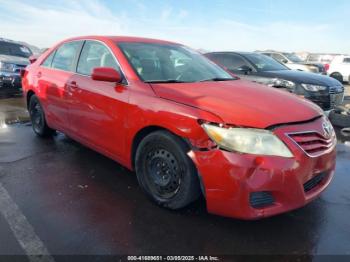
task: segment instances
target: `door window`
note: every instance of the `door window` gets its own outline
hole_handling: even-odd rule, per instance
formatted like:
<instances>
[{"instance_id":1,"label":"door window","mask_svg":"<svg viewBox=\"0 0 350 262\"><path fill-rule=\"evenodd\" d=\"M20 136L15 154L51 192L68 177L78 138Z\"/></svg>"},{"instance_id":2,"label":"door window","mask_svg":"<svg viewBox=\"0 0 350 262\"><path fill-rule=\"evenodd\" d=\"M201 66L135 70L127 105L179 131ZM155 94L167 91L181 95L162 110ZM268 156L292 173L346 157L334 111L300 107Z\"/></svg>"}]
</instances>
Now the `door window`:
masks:
<instances>
[{"instance_id":1,"label":"door window","mask_svg":"<svg viewBox=\"0 0 350 262\"><path fill-rule=\"evenodd\" d=\"M228 69L232 71L237 71L237 69L243 66L249 66L247 62L241 57L237 55L231 54L229 55L219 55L214 58L215 61L224 66Z\"/></svg>"},{"instance_id":2,"label":"door window","mask_svg":"<svg viewBox=\"0 0 350 262\"><path fill-rule=\"evenodd\" d=\"M104 44L94 41L86 41L80 56L77 69L77 72L81 74L90 76L94 68L99 67L109 67L113 68L119 72L120 70L114 56Z\"/></svg>"},{"instance_id":3,"label":"door window","mask_svg":"<svg viewBox=\"0 0 350 262\"><path fill-rule=\"evenodd\" d=\"M343 62L346 63L350 63L350 57L348 58L344 58Z\"/></svg>"},{"instance_id":4,"label":"door window","mask_svg":"<svg viewBox=\"0 0 350 262\"><path fill-rule=\"evenodd\" d=\"M64 44L58 48L52 62L52 68L58 69L66 71L75 71L75 62L82 43L81 41L73 41L75 42L70 42Z\"/></svg>"}]
</instances>

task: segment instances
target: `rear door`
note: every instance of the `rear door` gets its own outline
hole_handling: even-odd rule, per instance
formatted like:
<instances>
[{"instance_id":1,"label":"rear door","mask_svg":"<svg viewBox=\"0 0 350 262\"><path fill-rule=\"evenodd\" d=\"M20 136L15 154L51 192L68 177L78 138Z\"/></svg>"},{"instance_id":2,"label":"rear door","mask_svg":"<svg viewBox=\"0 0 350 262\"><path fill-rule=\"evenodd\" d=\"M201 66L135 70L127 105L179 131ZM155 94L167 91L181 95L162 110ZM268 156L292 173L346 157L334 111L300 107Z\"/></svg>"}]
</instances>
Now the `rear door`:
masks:
<instances>
[{"instance_id":1,"label":"rear door","mask_svg":"<svg viewBox=\"0 0 350 262\"><path fill-rule=\"evenodd\" d=\"M73 41L62 44L47 57L38 69L36 75L40 92L40 99L43 104L48 124L53 128L64 131L69 129L68 121L67 88L66 83L71 78L74 73L78 56L82 46L83 41Z\"/></svg>"},{"instance_id":2,"label":"rear door","mask_svg":"<svg viewBox=\"0 0 350 262\"><path fill-rule=\"evenodd\" d=\"M72 129L76 136L82 139L98 149L114 156L119 156L123 153L125 137L128 100L129 92L127 82L119 84L115 83L92 80L91 75L93 69L97 67L110 67L116 69L123 76L119 64L111 51L104 43L97 41L87 40L84 45L77 66L76 73L70 80L68 84L69 88L69 122Z\"/></svg>"}]
</instances>

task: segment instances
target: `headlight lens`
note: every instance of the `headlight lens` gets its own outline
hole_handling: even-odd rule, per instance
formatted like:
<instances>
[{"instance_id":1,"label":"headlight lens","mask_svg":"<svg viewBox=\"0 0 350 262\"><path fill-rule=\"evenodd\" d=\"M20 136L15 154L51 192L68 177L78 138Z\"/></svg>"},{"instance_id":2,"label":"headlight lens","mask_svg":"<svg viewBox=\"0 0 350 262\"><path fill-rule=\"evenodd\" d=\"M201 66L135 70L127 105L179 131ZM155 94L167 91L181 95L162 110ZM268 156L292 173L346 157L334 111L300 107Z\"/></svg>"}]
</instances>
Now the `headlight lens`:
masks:
<instances>
[{"instance_id":1,"label":"headlight lens","mask_svg":"<svg viewBox=\"0 0 350 262\"><path fill-rule=\"evenodd\" d=\"M295 83L291 81L280 79L276 79L278 78L270 80L267 84L269 85L267 86L276 87L282 87L290 89L295 87Z\"/></svg>"},{"instance_id":2,"label":"headlight lens","mask_svg":"<svg viewBox=\"0 0 350 262\"><path fill-rule=\"evenodd\" d=\"M301 84L301 85L305 90L313 92L322 91L326 90L327 88L328 87L319 85L305 84Z\"/></svg>"},{"instance_id":3,"label":"headlight lens","mask_svg":"<svg viewBox=\"0 0 350 262\"><path fill-rule=\"evenodd\" d=\"M270 155L286 157L293 157L293 155L284 143L271 132L267 130L244 128L225 128L210 124L203 124L202 126L210 138L222 148L231 151L235 151L243 153L262 155Z\"/></svg>"},{"instance_id":4,"label":"headlight lens","mask_svg":"<svg viewBox=\"0 0 350 262\"><path fill-rule=\"evenodd\" d=\"M10 72L14 72L15 65L10 63L0 62L0 71Z\"/></svg>"}]
</instances>

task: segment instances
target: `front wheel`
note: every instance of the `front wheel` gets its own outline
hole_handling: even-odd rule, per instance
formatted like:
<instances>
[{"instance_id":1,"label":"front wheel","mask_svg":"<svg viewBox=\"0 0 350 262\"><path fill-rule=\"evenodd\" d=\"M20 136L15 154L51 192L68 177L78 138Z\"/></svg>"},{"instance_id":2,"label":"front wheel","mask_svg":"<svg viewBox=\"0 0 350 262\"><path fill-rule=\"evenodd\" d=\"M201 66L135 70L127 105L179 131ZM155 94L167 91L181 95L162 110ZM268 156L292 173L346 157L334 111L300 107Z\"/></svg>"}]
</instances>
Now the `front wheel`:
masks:
<instances>
[{"instance_id":1,"label":"front wheel","mask_svg":"<svg viewBox=\"0 0 350 262\"><path fill-rule=\"evenodd\" d=\"M339 73L335 72L337 73L332 73L330 76L335 79L342 83L343 81L343 76Z\"/></svg>"},{"instance_id":2,"label":"front wheel","mask_svg":"<svg viewBox=\"0 0 350 262\"><path fill-rule=\"evenodd\" d=\"M171 209L180 209L199 198L200 192L200 186L197 171L192 161L187 155L188 147L182 139L166 131L157 131L145 137L140 144L137 150L136 155L135 167L138 180L141 187L151 199L159 205Z\"/></svg>"},{"instance_id":3,"label":"front wheel","mask_svg":"<svg viewBox=\"0 0 350 262\"><path fill-rule=\"evenodd\" d=\"M29 106L29 113L32 125L33 130L35 134L41 137L44 137L52 135L55 131L49 127L48 126L46 122L44 111L37 96L36 95L32 95L30 99Z\"/></svg>"}]
</instances>

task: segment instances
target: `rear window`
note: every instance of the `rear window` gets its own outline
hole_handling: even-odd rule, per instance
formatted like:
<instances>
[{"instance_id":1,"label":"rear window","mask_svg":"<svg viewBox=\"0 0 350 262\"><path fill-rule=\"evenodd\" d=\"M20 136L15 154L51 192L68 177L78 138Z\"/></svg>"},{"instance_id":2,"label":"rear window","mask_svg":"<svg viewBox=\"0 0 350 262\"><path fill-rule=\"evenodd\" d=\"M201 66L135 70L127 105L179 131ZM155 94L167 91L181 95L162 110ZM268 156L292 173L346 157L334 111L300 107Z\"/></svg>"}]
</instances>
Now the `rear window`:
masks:
<instances>
[{"instance_id":1,"label":"rear window","mask_svg":"<svg viewBox=\"0 0 350 262\"><path fill-rule=\"evenodd\" d=\"M0 41L0 55L18 56L20 57L29 58L32 54L31 50L27 47L26 46L15 43Z\"/></svg>"},{"instance_id":2,"label":"rear window","mask_svg":"<svg viewBox=\"0 0 350 262\"><path fill-rule=\"evenodd\" d=\"M309 55L307 59L307 61L314 62L319 62L320 60L320 55Z\"/></svg>"}]
</instances>

